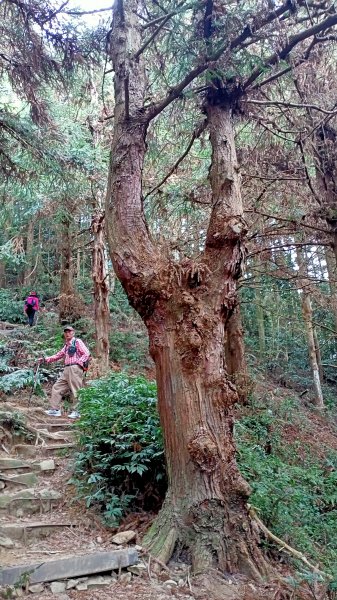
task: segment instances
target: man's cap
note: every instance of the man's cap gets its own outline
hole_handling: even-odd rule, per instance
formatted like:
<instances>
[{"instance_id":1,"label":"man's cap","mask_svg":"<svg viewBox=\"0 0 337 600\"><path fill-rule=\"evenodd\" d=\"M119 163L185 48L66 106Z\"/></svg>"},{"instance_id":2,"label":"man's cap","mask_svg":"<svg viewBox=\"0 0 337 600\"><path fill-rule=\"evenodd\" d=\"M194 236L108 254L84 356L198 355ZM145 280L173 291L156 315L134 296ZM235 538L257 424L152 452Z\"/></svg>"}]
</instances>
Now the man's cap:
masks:
<instances>
[{"instance_id":1,"label":"man's cap","mask_svg":"<svg viewBox=\"0 0 337 600\"><path fill-rule=\"evenodd\" d=\"M37 296L37 293L34 291L32 291L28 294L31 296Z\"/></svg>"},{"instance_id":2,"label":"man's cap","mask_svg":"<svg viewBox=\"0 0 337 600\"><path fill-rule=\"evenodd\" d=\"M70 325L66 325L65 327L64 325L63 331L74 331L74 327Z\"/></svg>"}]
</instances>

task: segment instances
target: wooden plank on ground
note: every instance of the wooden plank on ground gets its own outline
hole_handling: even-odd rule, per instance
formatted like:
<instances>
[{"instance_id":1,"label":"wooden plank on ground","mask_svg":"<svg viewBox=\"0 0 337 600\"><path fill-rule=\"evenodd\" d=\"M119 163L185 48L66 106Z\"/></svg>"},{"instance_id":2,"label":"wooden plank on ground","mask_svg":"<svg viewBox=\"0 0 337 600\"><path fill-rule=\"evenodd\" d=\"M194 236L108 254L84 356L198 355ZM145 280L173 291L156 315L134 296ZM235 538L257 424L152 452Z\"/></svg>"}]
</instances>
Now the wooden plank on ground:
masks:
<instances>
[{"instance_id":1,"label":"wooden plank on ground","mask_svg":"<svg viewBox=\"0 0 337 600\"><path fill-rule=\"evenodd\" d=\"M104 552L98 552L81 555L76 555L50 560L43 562L38 562L12 567L5 568L0 571L0 586L14 585L21 582L30 581L30 583L39 583L64 579L104 572L127 567L135 564L139 561L137 551L133 548L127 548L125 549L115 550Z\"/></svg>"}]
</instances>

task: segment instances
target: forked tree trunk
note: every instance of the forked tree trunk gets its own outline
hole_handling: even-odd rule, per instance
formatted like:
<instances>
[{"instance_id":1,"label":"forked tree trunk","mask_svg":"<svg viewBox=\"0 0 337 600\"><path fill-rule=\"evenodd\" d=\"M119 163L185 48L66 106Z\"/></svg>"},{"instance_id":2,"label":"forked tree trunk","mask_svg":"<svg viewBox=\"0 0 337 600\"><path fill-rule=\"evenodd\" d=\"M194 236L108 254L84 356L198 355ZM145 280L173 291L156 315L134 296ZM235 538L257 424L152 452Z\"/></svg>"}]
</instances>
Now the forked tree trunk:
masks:
<instances>
[{"instance_id":1,"label":"forked tree trunk","mask_svg":"<svg viewBox=\"0 0 337 600\"><path fill-rule=\"evenodd\" d=\"M208 119L213 156L210 177L213 194L211 215L203 254L196 262L189 258L177 263L151 241L144 216L141 187L147 125L153 114L144 108L146 81L142 57L132 58L141 46L140 29L137 14L137 1L115 3L113 28L111 38L115 78L115 99L114 132L106 212L110 250L116 272L126 291L130 302L140 314L148 328L151 354L156 364L159 415L163 431L169 486L164 505L144 542L155 556L167 561L173 552L189 554L195 571L204 571L216 566L228 572L241 572L258 579L269 571L258 544L257 534L251 523L246 503L249 495L249 487L239 473L235 459L232 408L238 397L235 387L229 380L224 358L225 326L236 305L236 286L243 254L242 243L245 233L235 151L231 108L220 97L209 97L205 107Z\"/></svg>"},{"instance_id":2,"label":"forked tree trunk","mask_svg":"<svg viewBox=\"0 0 337 600\"><path fill-rule=\"evenodd\" d=\"M98 360L99 370L101 375L107 372L109 365L109 340L110 320L109 295L108 274L106 270L105 246L104 233L104 214L98 210L92 218L91 227L91 232L93 236L92 263L92 272L95 322L96 356Z\"/></svg>"}]
</instances>

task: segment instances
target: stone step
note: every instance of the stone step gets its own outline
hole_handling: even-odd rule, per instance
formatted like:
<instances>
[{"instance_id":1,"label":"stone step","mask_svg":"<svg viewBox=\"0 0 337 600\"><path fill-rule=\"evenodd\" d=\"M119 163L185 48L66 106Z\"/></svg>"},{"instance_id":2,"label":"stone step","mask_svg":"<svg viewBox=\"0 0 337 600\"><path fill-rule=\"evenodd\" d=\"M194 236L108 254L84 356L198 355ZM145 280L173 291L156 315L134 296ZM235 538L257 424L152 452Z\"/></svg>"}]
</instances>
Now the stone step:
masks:
<instances>
[{"instance_id":1,"label":"stone step","mask_svg":"<svg viewBox=\"0 0 337 600\"><path fill-rule=\"evenodd\" d=\"M2 511L6 511L8 514L12 515L33 514L38 512L43 513L51 511L53 507L57 505L62 498L62 495L57 491L50 489L34 490L36 489L25 489L12 494L6 493L2 493L0 497L0 516Z\"/></svg>"},{"instance_id":2,"label":"stone step","mask_svg":"<svg viewBox=\"0 0 337 600\"><path fill-rule=\"evenodd\" d=\"M28 577L30 584L67 579L90 574L108 572L133 565L138 562L138 556L137 551L133 548L126 549L101 552L95 552L79 555L70 555L53 559L48 557L33 563L28 563L9 567L3 566L0 576L0 586L15 585L22 579Z\"/></svg>"},{"instance_id":3,"label":"stone step","mask_svg":"<svg viewBox=\"0 0 337 600\"><path fill-rule=\"evenodd\" d=\"M41 421L36 423L32 423L35 428L38 429L45 429L50 432L55 432L61 430L65 430L70 429L73 424L74 423L69 421L71 420L58 418L52 422L46 421L48 422L43 422Z\"/></svg>"},{"instance_id":4,"label":"stone step","mask_svg":"<svg viewBox=\"0 0 337 600\"><path fill-rule=\"evenodd\" d=\"M72 442L75 439L76 435L75 431L69 430L60 430L51 432L46 429L41 428L37 428L37 430L42 438L45 437L48 441L49 439L49 443L56 442L57 444L58 440L63 441L68 441Z\"/></svg>"},{"instance_id":5,"label":"stone step","mask_svg":"<svg viewBox=\"0 0 337 600\"><path fill-rule=\"evenodd\" d=\"M37 474L42 473L46 473L51 472L55 470L55 461L51 458L40 461L38 460L29 461L25 461L21 459L8 457L0 457L0 472L4 472L7 474L11 472L18 473L26 473L28 470L37 472Z\"/></svg>"},{"instance_id":6,"label":"stone step","mask_svg":"<svg viewBox=\"0 0 337 600\"><path fill-rule=\"evenodd\" d=\"M13 453L23 456L28 457L47 456L52 454L56 454L60 451L65 451L75 447L75 443L66 442L57 443L36 446L20 444L17 445L12 448Z\"/></svg>"},{"instance_id":7,"label":"stone step","mask_svg":"<svg viewBox=\"0 0 337 600\"><path fill-rule=\"evenodd\" d=\"M38 477L36 472L29 472L18 474L13 475L13 474L8 475L0 472L0 483L3 482L4 486L7 490L10 489L16 489L16 490L24 488L28 488L32 487L36 485L38 481Z\"/></svg>"},{"instance_id":8,"label":"stone step","mask_svg":"<svg viewBox=\"0 0 337 600\"><path fill-rule=\"evenodd\" d=\"M46 537L58 530L68 528L74 527L73 523L65 522L52 523L48 522L30 522L9 523L0 525L0 537L2 536L17 541L21 541L25 544L29 541Z\"/></svg>"}]
</instances>

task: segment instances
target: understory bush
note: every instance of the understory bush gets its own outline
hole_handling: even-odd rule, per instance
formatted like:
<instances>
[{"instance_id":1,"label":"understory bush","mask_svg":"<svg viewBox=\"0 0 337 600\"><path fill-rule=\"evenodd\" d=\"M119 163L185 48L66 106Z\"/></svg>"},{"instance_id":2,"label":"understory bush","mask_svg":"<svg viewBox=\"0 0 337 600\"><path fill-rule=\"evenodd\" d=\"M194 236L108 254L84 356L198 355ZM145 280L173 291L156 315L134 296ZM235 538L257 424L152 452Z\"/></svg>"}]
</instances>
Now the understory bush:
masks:
<instances>
[{"instance_id":1,"label":"understory bush","mask_svg":"<svg viewBox=\"0 0 337 600\"><path fill-rule=\"evenodd\" d=\"M13 292L13 291L5 289L0 289L0 320L15 323L25 323L27 319L23 312L24 304L24 296L19 300Z\"/></svg>"},{"instance_id":2,"label":"understory bush","mask_svg":"<svg viewBox=\"0 0 337 600\"><path fill-rule=\"evenodd\" d=\"M109 337L110 341L110 356L111 360L121 365L125 368L129 365L138 369L147 368L153 366L149 353L148 346L148 337L146 331L115 330L111 332Z\"/></svg>"},{"instance_id":3,"label":"understory bush","mask_svg":"<svg viewBox=\"0 0 337 600\"><path fill-rule=\"evenodd\" d=\"M300 440L305 437L306 423L301 421L300 405L295 400L282 402L277 406L274 399L274 404L269 406L254 405L253 412L243 417L236 424L236 432L239 468L253 490L249 501L256 509L261 519L272 532L291 546L300 551L314 564L320 564L325 569L333 573L337 548L337 452L327 449L319 457L312 448ZM295 427L296 434L292 440L286 440L287 430Z\"/></svg>"},{"instance_id":4,"label":"understory bush","mask_svg":"<svg viewBox=\"0 0 337 600\"><path fill-rule=\"evenodd\" d=\"M19 369L0 377L0 390L6 393L12 392L16 390L24 388L33 384L33 380L34 376L33 371L29 369Z\"/></svg>"},{"instance_id":5,"label":"understory bush","mask_svg":"<svg viewBox=\"0 0 337 600\"><path fill-rule=\"evenodd\" d=\"M109 378L92 382L90 386L80 391L80 406L81 418L76 425L78 431L80 451L75 455L73 482L76 486L80 497L85 498L87 506L96 506L102 511L104 519L110 526L116 526L125 512L129 510L159 510L166 488L166 477L161 433L156 405L156 385L141 376L132 377L122 372L112 374Z\"/></svg>"}]
</instances>

